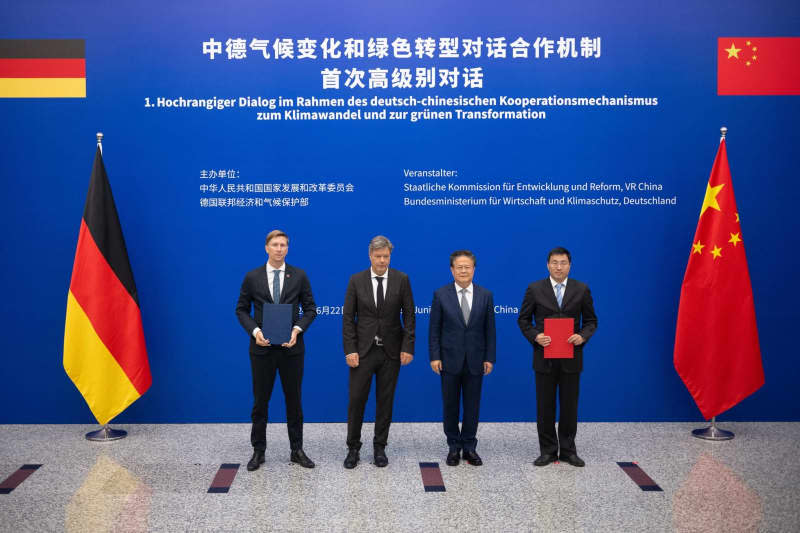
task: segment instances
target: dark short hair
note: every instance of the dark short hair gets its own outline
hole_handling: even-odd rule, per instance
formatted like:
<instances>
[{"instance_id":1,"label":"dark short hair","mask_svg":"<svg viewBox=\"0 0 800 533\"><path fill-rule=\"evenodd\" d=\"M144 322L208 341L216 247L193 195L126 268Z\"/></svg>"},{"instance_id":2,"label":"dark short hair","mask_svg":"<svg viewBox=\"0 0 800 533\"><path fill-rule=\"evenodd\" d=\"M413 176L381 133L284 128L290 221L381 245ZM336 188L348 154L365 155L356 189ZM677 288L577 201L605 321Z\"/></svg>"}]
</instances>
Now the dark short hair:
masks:
<instances>
[{"instance_id":1,"label":"dark short hair","mask_svg":"<svg viewBox=\"0 0 800 533\"><path fill-rule=\"evenodd\" d=\"M450 267L452 268L454 264L455 259L459 257L467 257L472 260L474 267L476 264L476 257L471 251L467 250L456 250L450 254Z\"/></svg>"},{"instance_id":2,"label":"dark short hair","mask_svg":"<svg viewBox=\"0 0 800 533\"><path fill-rule=\"evenodd\" d=\"M274 238L278 237L282 237L286 238L288 245L289 239L289 238L287 234L281 230L277 229L276 229L274 230L273 230L267 234L265 244L267 244Z\"/></svg>"},{"instance_id":3,"label":"dark short hair","mask_svg":"<svg viewBox=\"0 0 800 533\"><path fill-rule=\"evenodd\" d=\"M562 247L556 247L550 250L548 254L547 261L549 263L552 256L555 255L566 255L570 264L571 264L571 254L566 248Z\"/></svg>"}]
</instances>

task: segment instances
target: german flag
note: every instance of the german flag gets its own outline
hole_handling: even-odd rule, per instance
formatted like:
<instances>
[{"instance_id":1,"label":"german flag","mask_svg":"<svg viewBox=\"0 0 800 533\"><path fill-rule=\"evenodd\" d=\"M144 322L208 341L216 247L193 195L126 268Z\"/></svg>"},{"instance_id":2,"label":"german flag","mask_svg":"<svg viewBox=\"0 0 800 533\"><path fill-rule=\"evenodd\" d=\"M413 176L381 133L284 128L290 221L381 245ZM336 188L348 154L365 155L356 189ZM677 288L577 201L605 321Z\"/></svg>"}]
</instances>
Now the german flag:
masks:
<instances>
[{"instance_id":1,"label":"german flag","mask_svg":"<svg viewBox=\"0 0 800 533\"><path fill-rule=\"evenodd\" d=\"M125 409L147 391L152 382L145 342L137 293L117 212L99 146L95 158L77 246L68 297L65 328L63 364L66 372L83 396L92 412L100 424L105 424Z\"/></svg>"},{"instance_id":2,"label":"german flag","mask_svg":"<svg viewBox=\"0 0 800 533\"><path fill-rule=\"evenodd\" d=\"M85 39L0 39L0 98L86 98Z\"/></svg>"}]
</instances>

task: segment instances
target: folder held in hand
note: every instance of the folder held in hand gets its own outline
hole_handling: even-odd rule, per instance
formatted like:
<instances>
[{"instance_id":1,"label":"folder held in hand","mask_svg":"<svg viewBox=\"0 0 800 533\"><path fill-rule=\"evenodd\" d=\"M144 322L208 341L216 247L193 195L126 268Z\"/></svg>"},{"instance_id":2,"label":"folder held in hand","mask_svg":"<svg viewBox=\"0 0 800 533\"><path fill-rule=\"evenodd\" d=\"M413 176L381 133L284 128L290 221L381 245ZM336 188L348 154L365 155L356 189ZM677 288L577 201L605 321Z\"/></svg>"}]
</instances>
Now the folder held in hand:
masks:
<instances>
[{"instance_id":1,"label":"folder held in hand","mask_svg":"<svg viewBox=\"0 0 800 533\"><path fill-rule=\"evenodd\" d=\"M289 342L291 337L293 304L273 304L264 302L262 308L262 335L269 340L270 344L276 346Z\"/></svg>"},{"instance_id":2,"label":"folder held in hand","mask_svg":"<svg viewBox=\"0 0 800 533\"><path fill-rule=\"evenodd\" d=\"M574 332L574 318L546 318L544 321L544 334L550 337L551 341L550 345L544 347L544 358L573 358L573 345L566 341Z\"/></svg>"}]
</instances>

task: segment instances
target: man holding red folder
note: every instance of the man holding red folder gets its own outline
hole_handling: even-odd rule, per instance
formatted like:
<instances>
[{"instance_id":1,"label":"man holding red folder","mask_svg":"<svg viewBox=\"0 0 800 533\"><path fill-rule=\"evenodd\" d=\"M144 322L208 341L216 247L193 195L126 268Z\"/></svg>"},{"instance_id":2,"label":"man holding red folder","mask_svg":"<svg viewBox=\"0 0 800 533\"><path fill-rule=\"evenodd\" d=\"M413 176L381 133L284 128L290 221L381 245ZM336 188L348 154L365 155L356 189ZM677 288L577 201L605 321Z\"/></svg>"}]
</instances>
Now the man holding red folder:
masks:
<instances>
[{"instance_id":1,"label":"man holding red folder","mask_svg":"<svg viewBox=\"0 0 800 533\"><path fill-rule=\"evenodd\" d=\"M523 334L533 346L533 366L535 373L537 408L537 429L541 454L533 463L537 466L544 466L558 459L580 468L586 464L577 454L575 443L577 423L579 380L583 365L583 346L597 329L597 322L591 293L587 285L574 279L568 279L571 263L571 253L564 248L557 247L548 252L547 265L550 276L542 280L531 283L527 288L518 318L518 324ZM558 392L560 414L557 434L555 429L556 398Z\"/></svg>"}]
</instances>

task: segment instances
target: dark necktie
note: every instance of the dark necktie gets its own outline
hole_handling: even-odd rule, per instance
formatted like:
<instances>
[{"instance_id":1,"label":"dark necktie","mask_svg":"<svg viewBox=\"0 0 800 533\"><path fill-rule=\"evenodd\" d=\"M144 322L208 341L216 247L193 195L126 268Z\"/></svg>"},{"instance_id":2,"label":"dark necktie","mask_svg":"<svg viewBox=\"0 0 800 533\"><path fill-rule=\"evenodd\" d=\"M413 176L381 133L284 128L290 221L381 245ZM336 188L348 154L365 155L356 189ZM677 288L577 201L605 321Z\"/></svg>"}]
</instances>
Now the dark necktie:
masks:
<instances>
[{"instance_id":1,"label":"dark necktie","mask_svg":"<svg viewBox=\"0 0 800 533\"><path fill-rule=\"evenodd\" d=\"M376 300L377 302L376 306L378 311L378 315L381 316L382 314L382 310L384 302L384 292L382 282L383 278L379 276L376 276L377 284L377 291Z\"/></svg>"},{"instance_id":2,"label":"dark necktie","mask_svg":"<svg viewBox=\"0 0 800 533\"><path fill-rule=\"evenodd\" d=\"M381 320L384 303L384 292L382 282L383 278L379 276L376 276L377 284L376 304L378 317L379 317L378 324L377 335L379 338L382 337L382 322Z\"/></svg>"}]
</instances>

